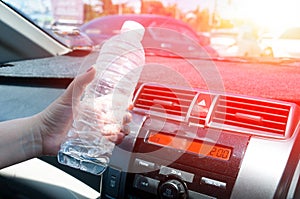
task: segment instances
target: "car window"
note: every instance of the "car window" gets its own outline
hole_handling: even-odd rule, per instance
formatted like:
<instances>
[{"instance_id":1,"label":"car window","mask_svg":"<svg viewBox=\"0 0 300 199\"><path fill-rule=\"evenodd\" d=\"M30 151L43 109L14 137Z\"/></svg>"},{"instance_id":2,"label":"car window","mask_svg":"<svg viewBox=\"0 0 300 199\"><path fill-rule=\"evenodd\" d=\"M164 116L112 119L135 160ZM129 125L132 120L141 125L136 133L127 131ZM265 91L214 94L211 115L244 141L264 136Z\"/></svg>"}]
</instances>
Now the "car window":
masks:
<instances>
[{"instance_id":1,"label":"car window","mask_svg":"<svg viewBox=\"0 0 300 199\"><path fill-rule=\"evenodd\" d=\"M218 1L201 0L196 2L190 1L183 3L183 1L176 2L171 0L164 0L142 1L138 0L124 1L77 0L71 1L45 0L22 1L20 0L4 0L9 4L17 9L24 14L35 23L60 41L72 48L77 48L81 46L85 46L92 45L85 36L88 36L92 41L94 45L98 45L113 35L118 34L122 23L127 19L133 19L140 22L145 26L153 26L165 28L177 31L183 36L175 35L171 37L163 33L157 33L155 34L164 40L172 41L185 40L184 37L188 37L202 45L208 46L210 55L222 57L256 57L263 59L272 57L273 59L285 57L294 58L300 58L300 48L295 48L289 49L282 43L281 51L277 39L287 39L296 41L300 39L299 28L296 27L300 18L296 9L297 5L296 1L290 0L284 4L276 3L268 9L264 9L268 4L269 0L257 1L242 0ZM61 34L57 35L57 30L70 31L76 29L80 29L82 33L81 37L85 40L68 37ZM159 15L171 18L155 19L145 19L144 14L149 15ZM270 38L265 35L275 35L279 32L284 33L278 38L273 37L271 41L267 44L263 41ZM138 16L130 16L107 18L109 16L124 16L122 15L134 14ZM277 15L276 10L282 8L283 15ZM181 23L174 23L175 19Z\"/></svg>"}]
</instances>

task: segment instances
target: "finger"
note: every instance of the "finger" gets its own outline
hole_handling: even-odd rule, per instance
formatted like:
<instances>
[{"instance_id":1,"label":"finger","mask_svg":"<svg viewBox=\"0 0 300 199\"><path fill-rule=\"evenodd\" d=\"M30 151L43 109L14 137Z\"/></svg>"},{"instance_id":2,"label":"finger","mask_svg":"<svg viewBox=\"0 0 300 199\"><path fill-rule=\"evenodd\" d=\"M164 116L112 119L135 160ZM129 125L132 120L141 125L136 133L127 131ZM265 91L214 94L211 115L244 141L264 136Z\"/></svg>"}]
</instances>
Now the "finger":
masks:
<instances>
[{"instance_id":1,"label":"finger","mask_svg":"<svg viewBox=\"0 0 300 199\"><path fill-rule=\"evenodd\" d=\"M110 134L112 135L105 137L112 142L114 142L116 144L122 143L120 142L124 139L125 135L124 134L119 132L120 133Z\"/></svg>"},{"instance_id":2,"label":"finger","mask_svg":"<svg viewBox=\"0 0 300 199\"><path fill-rule=\"evenodd\" d=\"M133 103L131 103L130 105L129 103L128 110L131 111L132 111L134 107Z\"/></svg>"},{"instance_id":3,"label":"finger","mask_svg":"<svg viewBox=\"0 0 300 199\"><path fill-rule=\"evenodd\" d=\"M123 116L123 120L122 124L124 125L129 124L132 120L132 114L128 112Z\"/></svg>"},{"instance_id":4,"label":"finger","mask_svg":"<svg viewBox=\"0 0 300 199\"><path fill-rule=\"evenodd\" d=\"M121 134L122 132L125 136L130 134L130 126L128 125L123 125L121 130Z\"/></svg>"}]
</instances>

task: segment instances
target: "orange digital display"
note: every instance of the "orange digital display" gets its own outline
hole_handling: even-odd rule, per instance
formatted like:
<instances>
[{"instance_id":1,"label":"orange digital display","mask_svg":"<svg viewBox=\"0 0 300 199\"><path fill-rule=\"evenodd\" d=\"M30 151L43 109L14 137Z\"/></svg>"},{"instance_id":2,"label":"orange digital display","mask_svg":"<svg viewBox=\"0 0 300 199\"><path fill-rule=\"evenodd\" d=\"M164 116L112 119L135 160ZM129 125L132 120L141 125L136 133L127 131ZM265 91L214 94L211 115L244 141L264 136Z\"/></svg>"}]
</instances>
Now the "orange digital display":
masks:
<instances>
[{"instance_id":1,"label":"orange digital display","mask_svg":"<svg viewBox=\"0 0 300 199\"><path fill-rule=\"evenodd\" d=\"M197 140L193 140L164 133L160 132L150 132L148 139L148 143L158 144L158 145L170 147L194 153L208 156L224 160L229 160L232 151L230 148L221 146L214 145L212 144Z\"/></svg>"}]
</instances>

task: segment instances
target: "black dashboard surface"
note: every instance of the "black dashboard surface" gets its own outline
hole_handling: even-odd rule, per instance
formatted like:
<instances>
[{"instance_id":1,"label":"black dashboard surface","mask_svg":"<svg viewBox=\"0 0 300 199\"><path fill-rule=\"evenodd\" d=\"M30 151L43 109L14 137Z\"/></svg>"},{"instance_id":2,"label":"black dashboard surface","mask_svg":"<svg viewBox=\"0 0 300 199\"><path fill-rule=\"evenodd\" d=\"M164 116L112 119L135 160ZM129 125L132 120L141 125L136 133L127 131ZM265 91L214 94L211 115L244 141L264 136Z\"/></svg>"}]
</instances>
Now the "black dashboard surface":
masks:
<instances>
[{"instance_id":1,"label":"black dashboard surface","mask_svg":"<svg viewBox=\"0 0 300 199\"><path fill-rule=\"evenodd\" d=\"M187 87L194 87L206 90L213 91L223 92L288 101L300 105L300 88L297 83L300 78L300 62L296 63L283 65L233 62L226 62L195 59L186 60L177 58L169 58L165 57L149 56L146 60L146 64L140 78L140 84L144 82L150 82ZM80 57L68 56L59 56L51 58L45 58L7 63L0 66L0 91L1 95L0 100L0 121L32 115L42 110L60 95L76 75L86 71L89 67L95 63L98 53L94 52L87 56Z\"/></svg>"},{"instance_id":2,"label":"black dashboard surface","mask_svg":"<svg viewBox=\"0 0 300 199\"><path fill-rule=\"evenodd\" d=\"M238 61L230 62L216 61L196 59L187 59L173 58L154 56L147 56L146 63L139 82L152 82L170 85L175 85L189 87L194 87L207 90L223 92L276 99L295 102L300 105L300 87L296 84L300 78L300 62L288 62L283 64L247 62ZM55 87L65 88L70 81L78 74L87 70L90 66L94 64L99 52L95 52L85 57L63 56L59 56L51 58L45 58L8 63L0 65L0 81L1 85L40 86L52 88Z\"/></svg>"}]
</instances>

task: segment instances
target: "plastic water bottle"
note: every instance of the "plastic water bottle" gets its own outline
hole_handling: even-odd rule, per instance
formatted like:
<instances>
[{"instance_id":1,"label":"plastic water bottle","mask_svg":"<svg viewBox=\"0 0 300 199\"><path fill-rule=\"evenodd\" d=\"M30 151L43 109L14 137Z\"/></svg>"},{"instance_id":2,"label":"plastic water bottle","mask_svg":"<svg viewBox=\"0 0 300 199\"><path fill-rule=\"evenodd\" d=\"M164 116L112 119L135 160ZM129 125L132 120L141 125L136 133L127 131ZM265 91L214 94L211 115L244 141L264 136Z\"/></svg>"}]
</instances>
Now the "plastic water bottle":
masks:
<instances>
[{"instance_id":1,"label":"plastic water bottle","mask_svg":"<svg viewBox=\"0 0 300 199\"><path fill-rule=\"evenodd\" d=\"M143 26L136 22L132 21L126 21L123 25L120 34L114 36L105 42L102 47L98 58L95 65L97 73L95 78L86 88L85 93L80 103L78 113L76 117L66 139L62 144L57 156L60 163L68 166L86 171L90 173L99 175L103 173L109 164L109 158L111 155L115 144L105 137L111 131L118 131L122 128L123 117L126 113L128 106L132 99L132 95L138 81L145 62L145 54L141 43L145 30Z\"/></svg>"}]
</instances>

